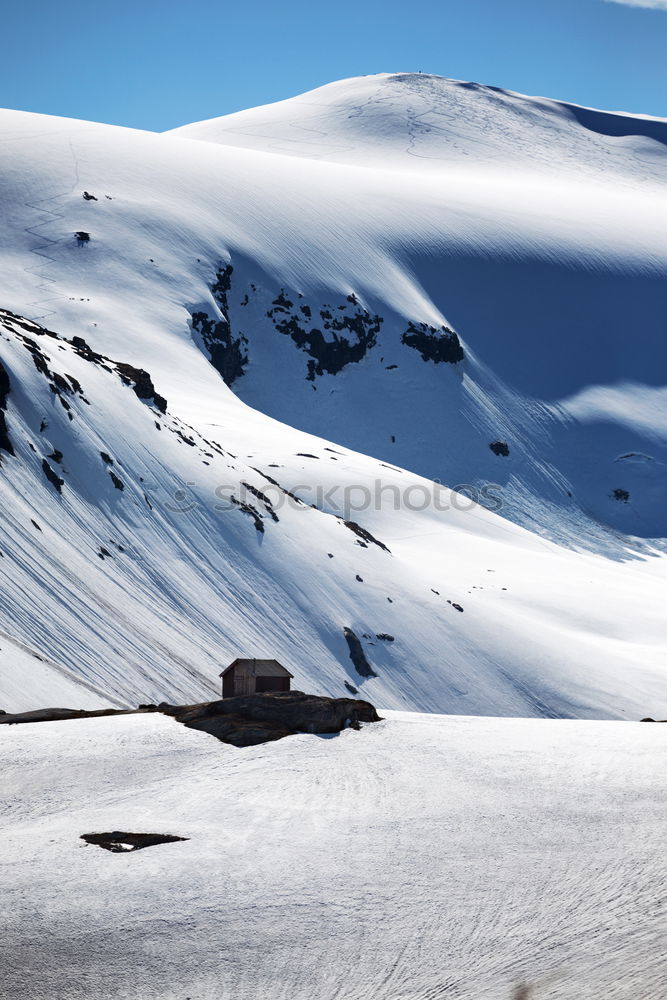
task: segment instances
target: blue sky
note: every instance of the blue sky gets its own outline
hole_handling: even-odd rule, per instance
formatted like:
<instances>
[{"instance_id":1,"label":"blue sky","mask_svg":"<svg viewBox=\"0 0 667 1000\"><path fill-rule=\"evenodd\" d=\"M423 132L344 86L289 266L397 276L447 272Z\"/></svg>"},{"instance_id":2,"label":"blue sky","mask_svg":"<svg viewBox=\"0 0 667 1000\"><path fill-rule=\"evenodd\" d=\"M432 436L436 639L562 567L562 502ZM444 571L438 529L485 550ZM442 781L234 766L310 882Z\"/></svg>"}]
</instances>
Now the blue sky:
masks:
<instances>
[{"instance_id":1,"label":"blue sky","mask_svg":"<svg viewBox=\"0 0 667 1000\"><path fill-rule=\"evenodd\" d=\"M418 70L591 105L667 117L667 0L334 0L278 0L229 3L225 0L116 0L108 4L79 0L4 4L2 57L0 61L0 106L158 130L285 98L339 78L370 73Z\"/></svg>"}]
</instances>

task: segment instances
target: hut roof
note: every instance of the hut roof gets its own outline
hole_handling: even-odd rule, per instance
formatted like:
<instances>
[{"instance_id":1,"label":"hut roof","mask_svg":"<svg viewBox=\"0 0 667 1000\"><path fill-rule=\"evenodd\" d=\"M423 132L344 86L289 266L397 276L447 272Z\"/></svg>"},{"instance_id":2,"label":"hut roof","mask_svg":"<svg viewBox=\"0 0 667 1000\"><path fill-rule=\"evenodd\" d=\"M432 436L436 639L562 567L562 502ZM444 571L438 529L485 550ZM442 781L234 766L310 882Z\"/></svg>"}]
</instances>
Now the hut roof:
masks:
<instances>
[{"instance_id":1,"label":"hut roof","mask_svg":"<svg viewBox=\"0 0 667 1000\"><path fill-rule=\"evenodd\" d=\"M236 658L219 676L224 677L229 671L238 666L250 666L254 675L263 677L272 676L287 676L293 679L293 675L275 659Z\"/></svg>"}]
</instances>

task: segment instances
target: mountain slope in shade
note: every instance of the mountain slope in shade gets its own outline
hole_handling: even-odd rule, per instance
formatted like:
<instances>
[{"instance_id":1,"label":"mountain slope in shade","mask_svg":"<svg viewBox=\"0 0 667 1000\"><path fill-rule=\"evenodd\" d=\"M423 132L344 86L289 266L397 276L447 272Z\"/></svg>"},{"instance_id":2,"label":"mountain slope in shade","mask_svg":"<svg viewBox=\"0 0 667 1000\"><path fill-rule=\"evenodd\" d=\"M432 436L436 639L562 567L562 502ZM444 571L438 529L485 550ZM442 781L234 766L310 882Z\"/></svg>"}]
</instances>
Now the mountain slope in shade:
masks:
<instances>
[{"instance_id":1,"label":"mountain slope in shade","mask_svg":"<svg viewBox=\"0 0 667 1000\"><path fill-rule=\"evenodd\" d=\"M317 120L324 135L353 127L362 136L345 163L313 152L312 143L286 151L210 142L14 112L2 112L0 265L5 278L0 347L4 450L0 447L4 526L0 620L0 708L35 708L38 683L19 690L16 643L50 662L40 702L70 702L75 678L117 702L211 698L220 668L237 655L277 656L294 672L296 686L339 695L354 687L377 705L476 714L634 717L667 713L663 612L667 413L664 389L664 186L651 171L664 155L659 121L628 118L628 135L593 132L563 106L427 78L393 76L334 84ZM446 150L428 170L416 169L403 141L417 98L441 118L449 107L449 131L418 133L431 151ZM346 627L361 640L370 668L360 675L349 658ZM389 125L380 129L375 103L389 93ZM354 126L340 112L358 100L366 109ZM527 148L544 148L543 160L517 153L521 127ZM473 507L449 488L466 486L481 503ZM312 124L310 103L300 98L292 109Z\"/></svg>"},{"instance_id":2,"label":"mountain slope in shade","mask_svg":"<svg viewBox=\"0 0 667 1000\"><path fill-rule=\"evenodd\" d=\"M454 327L466 348L466 364L457 369L458 383L404 347L409 325L373 302L368 309L385 316L377 346L364 351L364 366L350 364L341 377L316 379L317 397L297 377L281 395L271 391L275 330L261 331L279 289L274 287L253 313L253 297L243 278L228 297L233 326L248 335L249 364L234 388L243 399L316 434L336 435L352 446L449 483L501 481L506 488L506 516L524 517L525 489L561 509L571 494L588 515L620 530L644 536L665 535L665 431L664 356L665 264L640 205L661 217L667 203L664 181L667 158L667 121L604 112L425 75L389 74L342 81L289 100L174 130L173 135L245 149L366 167L381 185L372 202L379 213L385 172L392 169L396 201L403 204L423 195L432 201L430 223L416 222L411 246L398 252L439 311L433 329ZM487 449L499 437L511 445L509 461L495 462ZM323 329L327 314L341 303L318 302L312 325ZM306 334L310 333L297 304L294 312ZM385 220L387 232L395 231L395 220Z\"/></svg>"}]
</instances>

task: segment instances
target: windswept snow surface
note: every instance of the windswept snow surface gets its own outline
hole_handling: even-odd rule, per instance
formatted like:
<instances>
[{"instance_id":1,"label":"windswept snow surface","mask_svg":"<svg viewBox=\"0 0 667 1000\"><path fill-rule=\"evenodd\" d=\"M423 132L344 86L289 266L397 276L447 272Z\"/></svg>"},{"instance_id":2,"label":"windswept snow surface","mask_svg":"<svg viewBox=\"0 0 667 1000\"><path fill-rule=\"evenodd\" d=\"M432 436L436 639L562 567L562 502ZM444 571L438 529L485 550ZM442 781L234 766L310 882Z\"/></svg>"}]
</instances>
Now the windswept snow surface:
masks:
<instances>
[{"instance_id":1,"label":"windswept snow surface","mask_svg":"<svg viewBox=\"0 0 667 1000\"><path fill-rule=\"evenodd\" d=\"M405 74L348 80L289 102L161 135L11 111L0 112L0 269L0 357L9 387L0 407L10 450L0 448L3 519L0 630L0 708L20 711L50 702L85 707L93 691L114 702L203 700L215 695L218 671L236 655L278 656L303 688L343 696L346 682L380 706L471 714L631 718L667 714L664 616L667 520L666 283L665 121L605 114L431 77ZM350 662L343 630L358 634L376 677L361 678ZM61 669L37 667L23 690L14 678L40 661L13 654L18 643ZM135 390L127 366L148 371L152 388ZM480 505L465 504L463 486L471 487Z\"/></svg>"},{"instance_id":2,"label":"windswept snow surface","mask_svg":"<svg viewBox=\"0 0 667 1000\"><path fill-rule=\"evenodd\" d=\"M656 1000L664 996L665 801L663 791L664 727L629 723L461 718L390 713L386 721L332 738L298 736L241 752L162 716L135 716L8 727L2 729L3 819L3 931L0 941L3 997L7 1000L130 1000L343 1000L507 1000L520 995L536 1000ZM125 854L113 854L80 841L80 834L118 830L178 835L189 840ZM533 987L529 995L512 992L522 983Z\"/></svg>"}]
</instances>

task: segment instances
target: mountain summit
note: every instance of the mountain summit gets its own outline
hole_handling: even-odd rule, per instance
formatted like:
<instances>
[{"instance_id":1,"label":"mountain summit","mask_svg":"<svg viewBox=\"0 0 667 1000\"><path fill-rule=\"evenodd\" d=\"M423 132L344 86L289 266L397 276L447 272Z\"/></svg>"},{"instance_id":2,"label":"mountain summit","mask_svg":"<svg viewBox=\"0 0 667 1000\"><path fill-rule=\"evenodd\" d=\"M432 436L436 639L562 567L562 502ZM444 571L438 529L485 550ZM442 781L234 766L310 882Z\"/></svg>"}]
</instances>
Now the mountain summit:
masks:
<instances>
[{"instance_id":1,"label":"mountain summit","mask_svg":"<svg viewBox=\"0 0 667 1000\"><path fill-rule=\"evenodd\" d=\"M667 146L667 120L606 112L551 100L527 96L491 86L423 74L403 73L366 76L339 81L287 100L174 129L170 134L226 145L339 162L413 171L432 170L450 167L505 169L527 167L535 171L569 171L579 174L594 172L659 178L660 167L645 155L645 139Z\"/></svg>"}]
</instances>

